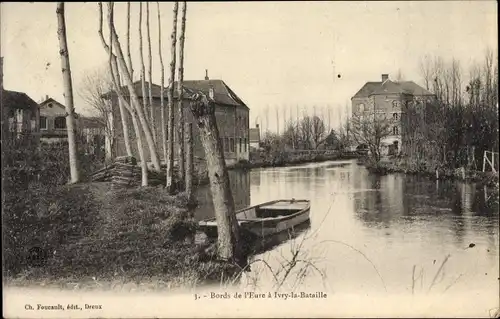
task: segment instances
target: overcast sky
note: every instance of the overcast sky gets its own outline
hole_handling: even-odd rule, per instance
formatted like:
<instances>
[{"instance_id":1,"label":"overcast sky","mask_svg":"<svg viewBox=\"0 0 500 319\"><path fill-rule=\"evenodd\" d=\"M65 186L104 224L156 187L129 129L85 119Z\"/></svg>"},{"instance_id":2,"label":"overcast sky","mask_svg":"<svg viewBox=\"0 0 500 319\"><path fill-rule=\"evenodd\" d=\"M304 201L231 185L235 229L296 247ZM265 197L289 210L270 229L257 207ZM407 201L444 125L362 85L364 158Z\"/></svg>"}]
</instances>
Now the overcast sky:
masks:
<instances>
[{"instance_id":1,"label":"overcast sky","mask_svg":"<svg viewBox=\"0 0 500 319\"><path fill-rule=\"evenodd\" d=\"M460 59L465 70L474 60L481 61L486 47L497 48L497 7L495 1L343 2L262 2L188 3L185 55L185 80L203 79L207 68L211 79L223 79L250 108L252 127L258 115L261 122L265 126L265 111L268 107L269 129L276 126L276 107L281 117L295 115L296 105L312 114L315 108L318 114L329 104L332 126L344 113L346 104L365 82L379 80L382 73L388 73L394 78L400 69L406 79L421 83L418 67L419 58L426 54ZM57 34L56 3L1 3L1 53L4 58L4 88L12 90L23 91L38 102L46 94L64 103ZM98 38L98 8L96 3L67 3L66 8L67 30L77 113L87 108L78 94L81 81L86 72L93 72L105 65L107 57ZM166 68L170 60L170 34L172 27L172 2L160 3L162 26L163 56ZM158 52L158 32L156 3L150 3L154 82L160 83ZM139 70L138 35L138 3L133 3L132 42L135 70ZM125 32L125 3L115 4L115 20L123 41Z\"/></svg>"}]
</instances>

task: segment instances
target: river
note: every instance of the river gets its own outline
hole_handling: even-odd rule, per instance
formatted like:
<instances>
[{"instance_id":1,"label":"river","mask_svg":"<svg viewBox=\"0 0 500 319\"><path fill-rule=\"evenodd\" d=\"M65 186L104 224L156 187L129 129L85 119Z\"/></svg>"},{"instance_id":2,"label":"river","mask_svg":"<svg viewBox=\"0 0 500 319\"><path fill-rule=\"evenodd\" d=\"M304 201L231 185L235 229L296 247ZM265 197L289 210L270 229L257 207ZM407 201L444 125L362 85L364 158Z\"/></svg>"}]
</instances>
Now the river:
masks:
<instances>
[{"instance_id":1,"label":"river","mask_svg":"<svg viewBox=\"0 0 500 319\"><path fill-rule=\"evenodd\" d=\"M490 317L499 307L499 205L490 203L491 192L470 184L451 181L436 182L421 178L396 174L375 177L353 161L336 161L281 168L255 169L248 172L230 171L230 180L237 208L282 198L311 199L310 223L292 239L284 240L277 246L252 257L250 271L244 273L238 287L228 287L230 294L224 293L222 287L197 287L193 290L145 292L140 291L91 291L79 290L71 291L38 287L4 289L4 317L44 318L133 317L333 317ZM29 305L81 304L102 305L102 310L68 311L32 311ZM209 189L205 187L197 190L201 204L195 213L198 219L213 216L213 208ZM288 263L296 253L295 266L290 267ZM224 298L210 298L215 293L220 293ZM294 298L302 293L309 298ZM282 284L277 294L277 284Z\"/></svg>"},{"instance_id":2,"label":"river","mask_svg":"<svg viewBox=\"0 0 500 319\"><path fill-rule=\"evenodd\" d=\"M284 290L295 289L313 291L324 291L347 294L411 293L415 295L430 292L450 292L499 296L499 219L498 204L492 204L487 196L492 196L490 191L476 186L455 181L433 181L423 178L398 174L375 176L354 161L336 161L281 168L256 169L249 171L230 171L230 179L237 208L282 198L302 198L311 200L310 228L294 239L285 241L278 246L253 258L264 261L255 262L246 276L245 286L252 285L265 291L269 286L282 281ZM205 188L198 191L198 197L209 202L198 209L196 216L200 219L212 216L209 190ZM275 273L298 251L302 265L295 265L285 281L282 274ZM305 265L310 265L305 276L299 276Z\"/></svg>"}]
</instances>

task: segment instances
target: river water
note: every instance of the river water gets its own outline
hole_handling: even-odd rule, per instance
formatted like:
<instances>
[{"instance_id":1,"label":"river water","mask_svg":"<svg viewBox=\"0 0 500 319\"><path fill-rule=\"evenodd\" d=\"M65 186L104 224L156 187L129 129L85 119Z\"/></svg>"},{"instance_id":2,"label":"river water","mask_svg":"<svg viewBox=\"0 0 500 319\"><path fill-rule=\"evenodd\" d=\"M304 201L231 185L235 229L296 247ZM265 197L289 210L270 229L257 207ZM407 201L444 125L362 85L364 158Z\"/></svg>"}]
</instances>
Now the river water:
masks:
<instances>
[{"instance_id":1,"label":"river water","mask_svg":"<svg viewBox=\"0 0 500 319\"><path fill-rule=\"evenodd\" d=\"M375 176L354 161L336 161L281 168L256 169L248 172L230 171L231 184L237 208L282 198L310 199L311 203L310 227L293 239L283 241L280 245L255 257L250 272L245 275L244 286L251 286L266 291L280 282L284 291L318 291L348 294L396 294L407 293L415 295L431 292L462 293L473 296L487 296L495 298L499 295L499 219L498 204L491 204L491 191L469 184L453 181L433 181L423 178L398 174ZM199 189L198 197L208 201L195 215L200 219L212 216L209 189ZM297 265L293 267L286 266L298 250ZM291 272L285 277L285 271L290 268Z\"/></svg>"}]
</instances>

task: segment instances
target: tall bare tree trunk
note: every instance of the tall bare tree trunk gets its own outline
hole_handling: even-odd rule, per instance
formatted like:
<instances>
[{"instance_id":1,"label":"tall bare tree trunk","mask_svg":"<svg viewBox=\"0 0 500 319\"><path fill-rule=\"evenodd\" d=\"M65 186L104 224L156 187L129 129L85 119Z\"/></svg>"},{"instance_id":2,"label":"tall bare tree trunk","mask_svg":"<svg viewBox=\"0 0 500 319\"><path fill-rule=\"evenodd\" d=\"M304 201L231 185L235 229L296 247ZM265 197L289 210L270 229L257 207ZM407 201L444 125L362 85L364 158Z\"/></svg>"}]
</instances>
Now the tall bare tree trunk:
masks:
<instances>
[{"instance_id":1,"label":"tall bare tree trunk","mask_svg":"<svg viewBox=\"0 0 500 319\"><path fill-rule=\"evenodd\" d=\"M148 170L144 150L142 146L141 128L140 127L137 120L137 112L125 99L121 90L119 70L116 58L112 51L113 47L113 37L110 31L110 45L108 46L105 41L102 31L102 5L99 1L99 30L98 32L100 36L102 44L109 55L109 67L114 88L118 98L121 107L126 108L131 115L136 136L136 140L138 148L139 156L141 163L141 186L148 186ZM113 26L113 8L114 6L112 2L108 2L108 22L111 30ZM121 113L123 119L125 112ZM136 108L141 106L137 105ZM128 126L127 131L128 133Z\"/></svg>"},{"instance_id":2,"label":"tall bare tree trunk","mask_svg":"<svg viewBox=\"0 0 500 319\"><path fill-rule=\"evenodd\" d=\"M158 41L159 55L161 70L160 104L161 110L161 122L162 142L163 160L167 163L167 134L166 136L167 131L166 124L166 110L164 102L164 83L165 73L162 54L163 50L162 51L161 32L161 26L160 9L159 2L157 2L158 24Z\"/></svg>"},{"instance_id":3,"label":"tall bare tree trunk","mask_svg":"<svg viewBox=\"0 0 500 319\"><path fill-rule=\"evenodd\" d=\"M119 42L115 27L113 25L111 30L113 38L113 42L116 52L118 62L123 74L125 83L130 93L131 104L140 108L136 110L136 112L146 139L150 154L150 156L154 169L158 171L161 169L157 151L154 142L149 124L147 119L144 113L144 109L142 108L136 91L135 91L132 79L130 75L121 46Z\"/></svg>"},{"instance_id":4,"label":"tall bare tree trunk","mask_svg":"<svg viewBox=\"0 0 500 319\"><path fill-rule=\"evenodd\" d=\"M57 5L58 34L60 50L60 54L62 71L66 109L66 122L68 138L69 156L71 183L78 183L80 180L79 163L77 155L76 134L76 128L74 106L71 72L67 40L65 18L64 2L58 2Z\"/></svg>"},{"instance_id":5,"label":"tall bare tree trunk","mask_svg":"<svg viewBox=\"0 0 500 319\"><path fill-rule=\"evenodd\" d=\"M173 130L174 122L174 103L173 99L175 76L176 54L177 25L178 2L175 2L173 12L173 27L171 35L171 53L170 72L168 92L168 144L166 176L166 184L167 192L172 193L174 192L173 177L174 155L174 128Z\"/></svg>"},{"instance_id":6,"label":"tall bare tree trunk","mask_svg":"<svg viewBox=\"0 0 500 319\"><path fill-rule=\"evenodd\" d=\"M190 202L193 198L193 179L194 167L193 144L193 140L192 123L186 123L185 127L186 147L186 171L185 178L186 188L185 188L188 199Z\"/></svg>"},{"instance_id":7,"label":"tall bare tree trunk","mask_svg":"<svg viewBox=\"0 0 500 319\"><path fill-rule=\"evenodd\" d=\"M143 108L145 116L147 122L149 122L148 114L149 112L147 94L145 82L146 80L144 60L143 49L142 25L142 15L143 17L142 8L142 2L140 2L139 5L140 6L139 13L139 25L138 29L139 37L139 43L140 59L141 67L140 72L141 70L140 76L141 82L142 96L142 100ZM153 140L154 142L154 137Z\"/></svg>"},{"instance_id":8,"label":"tall bare tree trunk","mask_svg":"<svg viewBox=\"0 0 500 319\"><path fill-rule=\"evenodd\" d=\"M160 164L157 153L151 133L150 127L149 127L139 100L137 93L134 88L132 80L130 76L130 71L128 70L124 55L113 23L111 29L112 38L114 47L116 51L117 60L122 71L125 83L129 91L131 103L134 107L137 114L138 118L146 139L151 156L152 163L156 171L160 171Z\"/></svg>"},{"instance_id":9,"label":"tall bare tree trunk","mask_svg":"<svg viewBox=\"0 0 500 319\"><path fill-rule=\"evenodd\" d=\"M240 246L239 226L236 219L234 201L231 191L229 178L215 117L215 104L202 92L198 92L191 98L190 108L199 129L199 134L205 153L211 190L218 230L218 257L223 260L231 260L241 264L242 258Z\"/></svg>"},{"instance_id":10,"label":"tall bare tree trunk","mask_svg":"<svg viewBox=\"0 0 500 319\"><path fill-rule=\"evenodd\" d=\"M185 179L185 163L184 130L184 113L183 102L180 97L177 102L178 106L179 122L178 137L179 157L178 155L179 179L182 188L184 187ZM184 61L184 48L185 36L186 20L187 2L183 1L182 11L181 28L179 42L179 56L178 79L178 83L177 90L179 98L182 94L183 83L184 67L183 69Z\"/></svg>"},{"instance_id":11,"label":"tall bare tree trunk","mask_svg":"<svg viewBox=\"0 0 500 319\"><path fill-rule=\"evenodd\" d=\"M130 48L130 20L131 22L130 13L130 2L127 2L127 24L126 41L126 45L128 61L128 68L132 82L133 80L133 71L134 73L132 62Z\"/></svg>"},{"instance_id":12,"label":"tall bare tree trunk","mask_svg":"<svg viewBox=\"0 0 500 319\"><path fill-rule=\"evenodd\" d=\"M122 127L124 138L124 142L126 150L127 156L133 156L132 150L130 142L130 136L127 118L127 114L125 108L121 99L118 99L119 108L120 112ZM130 55L130 2L127 3L127 35L126 33L127 41L127 47L129 59L129 64L128 68L132 76L133 71L132 68L132 63ZM118 67L116 67L116 79L117 83L116 84L121 91L121 81L119 73ZM115 64L116 64L116 56L110 55L111 57ZM110 34L110 44L112 39ZM113 19L113 16L110 18Z\"/></svg>"},{"instance_id":13,"label":"tall bare tree trunk","mask_svg":"<svg viewBox=\"0 0 500 319\"><path fill-rule=\"evenodd\" d=\"M150 17L149 2L146 2L146 25L147 31L148 53L148 79L149 107L151 128L155 145L157 142L157 137L155 115L153 102L152 89L152 50L151 46L150 25Z\"/></svg>"}]
</instances>

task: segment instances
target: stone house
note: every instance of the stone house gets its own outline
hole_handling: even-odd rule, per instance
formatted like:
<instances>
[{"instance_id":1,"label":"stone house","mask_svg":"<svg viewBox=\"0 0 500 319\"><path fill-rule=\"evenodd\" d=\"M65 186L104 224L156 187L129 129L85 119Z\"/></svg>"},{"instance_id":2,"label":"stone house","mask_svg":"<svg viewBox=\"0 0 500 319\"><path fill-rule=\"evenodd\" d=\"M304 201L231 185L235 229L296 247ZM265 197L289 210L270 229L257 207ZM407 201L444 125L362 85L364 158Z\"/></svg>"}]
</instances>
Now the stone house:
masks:
<instances>
[{"instance_id":1,"label":"stone house","mask_svg":"<svg viewBox=\"0 0 500 319\"><path fill-rule=\"evenodd\" d=\"M40 117L39 121L40 133L40 140L45 143L53 143L58 142L67 141L66 113L65 106L52 98L46 96L45 100L39 103Z\"/></svg>"},{"instance_id":2,"label":"stone house","mask_svg":"<svg viewBox=\"0 0 500 319\"><path fill-rule=\"evenodd\" d=\"M25 93L1 89L2 120L2 135L5 137L21 136L23 134L28 134L38 140L39 136L39 128L38 123L39 113L38 104Z\"/></svg>"},{"instance_id":3,"label":"stone house","mask_svg":"<svg viewBox=\"0 0 500 319\"><path fill-rule=\"evenodd\" d=\"M0 56L0 98L2 119L1 117L2 140L11 137L17 137L23 134L29 134L38 140L38 135L39 129L38 124L39 112L37 103L26 94L22 92L20 92L5 90L3 84L3 70L4 58Z\"/></svg>"},{"instance_id":4,"label":"stone house","mask_svg":"<svg viewBox=\"0 0 500 319\"><path fill-rule=\"evenodd\" d=\"M46 96L45 100L38 104L40 115L39 119L40 137L41 142L46 143L67 142L66 112L65 105L50 97ZM102 120L96 117L86 117L79 114L75 113L75 119L77 132L81 138L80 140L91 153L99 152L105 148L105 125Z\"/></svg>"},{"instance_id":5,"label":"stone house","mask_svg":"<svg viewBox=\"0 0 500 319\"><path fill-rule=\"evenodd\" d=\"M375 82L366 82L364 86L351 98L352 110L352 116L361 116L372 115L388 119L391 119L392 129L392 134L383 139L382 142L385 153L397 153L404 148L404 133L408 128L404 127L402 119L405 115L405 106L414 107L428 103L433 103L436 98L434 94L412 81L391 81L388 74L382 74L381 81Z\"/></svg>"},{"instance_id":6,"label":"stone house","mask_svg":"<svg viewBox=\"0 0 500 319\"><path fill-rule=\"evenodd\" d=\"M249 159L249 108L229 87L223 80L211 80L207 76L204 80L183 81L183 85L188 89L201 91L208 95L212 88L216 105L216 119L227 165ZM123 135L123 130L118 103L118 96L112 91L103 95L111 103L112 113L112 125L114 132L114 139L111 157L124 156L126 152ZM162 150L161 143L162 139L161 120L161 87L155 84L151 85L156 132L156 143L159 156L162 158ZM198 130L186 100L183 104L185 123L193 123L193 151L195 158L202 161L205 157ZM126 114L129 125L129 130L132 152L138 158L137 144L130 114ZM141 81L135 81L134 88L142 104L142 88ZM146 157L150 158L149 150L143 133L143 147ZM174 124L179 117L177 106L174 102ZM164 105L167 106L167 88L164 90ZM146 82L146 97L149 101L149 84ZM126 87L122 87L124 95L128 101L128 91ZM177 95L173 94L176 102ZM179 129L176 125L174 132ZM177 151L175 143L174 150Z\"/></svg>"}]
</instances>

